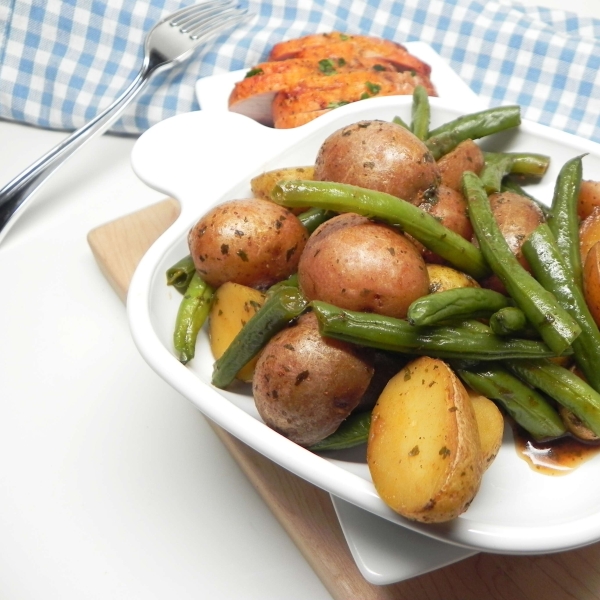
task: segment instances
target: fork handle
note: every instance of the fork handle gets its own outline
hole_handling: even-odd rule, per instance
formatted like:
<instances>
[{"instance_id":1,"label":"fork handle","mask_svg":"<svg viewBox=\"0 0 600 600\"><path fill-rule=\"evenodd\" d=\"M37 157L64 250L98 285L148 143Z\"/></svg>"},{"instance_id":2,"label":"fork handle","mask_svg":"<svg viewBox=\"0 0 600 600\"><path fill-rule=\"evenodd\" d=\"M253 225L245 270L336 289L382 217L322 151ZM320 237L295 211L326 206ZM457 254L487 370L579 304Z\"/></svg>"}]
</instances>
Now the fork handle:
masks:
<instances>
[{"instance_id":1,"label":"fork handle","mask_svg":"<svg viewBox=\"0 0 600 600\"><path fill-rule=\"evenodd\" d=\"M142 89L148 81L152 71L146 65L119 98L87 124L75 131L68 137L45 154L13 179L0 190L0 243L14 223L26 202L37 188L52 174L77 150L94 137L101 134L115 121L130 102Z\"/></svg>"}]
</instances>

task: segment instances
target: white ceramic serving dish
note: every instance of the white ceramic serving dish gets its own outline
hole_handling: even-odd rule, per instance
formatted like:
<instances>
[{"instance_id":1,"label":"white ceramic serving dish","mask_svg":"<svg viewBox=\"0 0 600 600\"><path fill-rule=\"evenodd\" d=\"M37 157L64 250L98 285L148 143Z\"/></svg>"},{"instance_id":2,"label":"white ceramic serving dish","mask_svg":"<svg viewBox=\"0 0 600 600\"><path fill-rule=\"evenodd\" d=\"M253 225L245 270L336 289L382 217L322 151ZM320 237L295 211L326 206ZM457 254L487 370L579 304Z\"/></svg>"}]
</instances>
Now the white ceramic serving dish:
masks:
<instances>
[{"instance_id":1,"label":"white ceramic serving dish","mask_svg":"<svg viewBox=\"0 0 600 600\"><path fill-rule=\"evenodd\" d=\"M513 448L509 430L498 457L484 477L481 490L467 512L451 523L431 526L410 522L393 513L378 497L363 459L317 456L275 433L261 422L247 388L223 392L210 386L212 359L205 334L201 336L193 364L183 367L171 351L171 333L180 297L164 283L164 270L187 253L186 234L198 217L217 202L249 195L249 178L265 169L312 163L323 138L340 127L364 118L391 119L397 115L410 120L411 98L403 97L370 99L343 107L295 130L272 130L239 115L225 112L217 118L210 111L185 114L160 123L142 136L135 146L132 157L134 170L149 185L180 200L182 215L145 255L133 279L128 302L128 312L133 336L142 355L159 374L217 424L279 464L343 500L379 516L438 540L478 550L505 553L545 553L577 547L600 540L600 457L596 457L565 477L548 477L532 471ZM524 123L518 131L497 135L489 147L499 150L544 152L552 157L552 165L542 183L536 186L535 196L549 202L560 166L573 156L585 153L585 174L600 173L600 148L593 143L532 123ZM432 98L433 127L463 114L459 99L454 103ZM215 166L214 156L227 157Z\"/></svg>"},{"instance_id":2,"label":"white ceramic serving dish","mask_svg":"<svg viewBox=\"0 0 600 600\"><path fill-rule=\"evenodd\" d=\"M475 551L451 544L443 543L428 537L420 535L401 526L392 524L331 494L331 499L347 543L358 569L366 580L377 585L384 585L415 577L458 561L473 555ZM439 97L452 98L460 96L464 110L475 111L486 107L484 103L451 68L431 46L422 42L408 42L404 44L410 52L429 64L432 69L431 77ZM219 112L228 111L228 98L236 82L243 79L248 70L247 69L214 75L197 80L196 95L203 111Z\"/></svg>"}]
</instances>

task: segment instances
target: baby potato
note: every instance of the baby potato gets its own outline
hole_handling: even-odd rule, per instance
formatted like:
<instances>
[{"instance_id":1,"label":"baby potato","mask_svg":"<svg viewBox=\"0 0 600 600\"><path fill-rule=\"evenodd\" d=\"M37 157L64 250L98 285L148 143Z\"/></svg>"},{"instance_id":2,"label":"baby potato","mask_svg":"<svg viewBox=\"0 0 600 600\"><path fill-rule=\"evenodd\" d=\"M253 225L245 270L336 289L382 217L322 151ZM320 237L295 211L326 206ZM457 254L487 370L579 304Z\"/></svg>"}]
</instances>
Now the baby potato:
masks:
<instances>
[{"instance_id":1,"label":"baby potato","mask_svg":"<svg viewBox=\"0 0 600 600\"><path fill-rule=\"evenodd\" d=\"M577 212L580 219L583 220L589 216L596 207L600 207L600 181L584 180L581 183L578 198Z\"/></svg>"},{"instance_id":2,"label":"baby potato","mask_svg":"<svg viewBox=\"0 0 600 600\"><path fill-rule=\"evenodd\" d=\"M215 360L219 359L227 349L242 328L256 313L265 302L265 294L253 288L230 282L226 282L217 289L213 297L209 319L209 327L208 331L211 351ZM255 365L258 359L258 355L242 368L237 375L238 379L249 383L252 379Z\"/></svg>"},{"instance_id":3,"label":"baby potato","mask_svg":"<svg viewBox=\"0 0 600 600\"><path fill-rule=\"evenodd\" d=\"M425 196L433 194L439 183L440 176L438 167L428 147L412 133L403 127L391 122L374 120L359 122L345 127L331 134L321 146L316 159L314 177L318 181L329 181L350 184L387 193L417 205Z\"/></svg>"},{"instance_id":4,"label":"baby potato","mask_svg":"<svg viewBox=\"0 0 600 600\"><path fill-rule=\"evenodd\" d=\"M464 172L469 171L479 175L484 165L485 159L481 149L473 140L465 140L459 144L456 148L443 156L437 162L441 177L441 185L445 186L460 192L462 191L462 176Z\"/></svg>"},{"instance_id":5,"label":"baby potato","mask_svg":"<svg viewBox=\"0 0 600 600\"><path fill-rule=\"evenodd\" d=\"M457 288L470 287L480 287L479 283L471 276L446 265L432 264L426 264L430 282L429 287L429 292L434 293Z\"/></svg>"},{"instance_id":6,"label":"baby potato","mask_svg":"<svg viewBox=\"0 0 600 600\"><path fill-rule=\"evenodd\" d=\"M600 239L600 206L594 208L590 214L580 223L579 233L580 251L582 263L585 263L585 260L590 250Z\"/></svg>"},{"instance_id":7,"label":"baby potato","mask_svg":"<svg viewBox=\"0 0 600 600\"><path fill-rule=\"evenodd\" d=\"M509 247L519 262L526 270L530 271L530 267L522 253L522 245L533 230L545 220L543 213L539 206L529 198L513 192L501 192L490 195L490 203L492 211L500 229ZM506 293L505 288L498 277L494 275L482 282L482 287L489 288L501 293Z\"/></svg>"},{"instance_id":8,"label":"baby potato","mask_svg":"<svg viewBox=\"0 0 600 600\"><path fill-rule=\"evenodd\" d=\"M373 411L367 449L367 461L375 488L385 503L406 518L423 522L442 522L454 519L467 509L479 488L483 472L482 451L476 418L472 403L465 388L450 368L442 360L426 357L422 357L410 363L389 381Z\"/></svg>"},{"instance_id":9,"label":"baby potato","mask_svg":"<svg viewBox=\"0 0 600 600\"><path fill-rule=\"evenodd\" d=\"M488 398L470 389L467 389L474 410L480 438L483 465L485 469L489 468L500 449L502 443L504 428L504 419L501 412L494 402Z\"/></svg>"},{"instance_id":10,"label":"baby potato","mask_svg":"<svg viewBox=\"0 0 600 600\"><path fill-rule=\"evenodd\" d=\"M297 217L288 210L270 201L259 199L230 200L215 207L199 220L189 233L188 243L197 273L210 285L216 288L229 281L255 288L265 288L287 277L296 272L299 259L308 238L308 233Z\"/></svg>"},{"instance_id":11,"label":"baby potato","mask_svg":"<svg viewBox=\"0 0 600 600\"><path fill-rule=\"evenodd\" d=\"M588 253L585 259L583 271L583 288L585 300L595 322L600 328L600 242L594 245Z\"/></svg>"},{"instance_id":12,"label":"baby potato","mask_svg":"<svg viewBox=\"0 0 600 600\"><path fill-rule=\"evenodd\" d=\"M307 299L324 301L345 309L370 312L404 319L411 302L428 293L429 280L425 264L417 249L404 235L389 226L373 222L363 217L340 215L325 223L315 231L300 259L298 267L298 277L301 290Z\"/></svg>"},{"instance_id":13,"label":"baby potato","mask_svg":"<svg viewBox=\"0 0 600 600\"><path fill-rule=\"evenodd\" d=\"M292 167L277 169L265 172L251 179L251 189L255 197L270 200L272 190L279 181L286 180L294 180L298 179L307 180L312 180L314 176L314 166L302 166L300 167Z\"/></svg>"},{"instance_id":14,"label":"baby potato","mask_svg":"<svg viewBox=\"0 0 600 600\"><path fill-rule=\"evenodd\" d=\"M437 190L435 195L424 200L419 206L423 210L433 216L443 225L461 236L467 240L471 240L473 233L473 228L468 213L468 203L462 193L446 186L440 185ZM443 259L431 251L415 240L414 242L421 251L426 262L431 263L443 263Z\"/></svg>"},{"instance_id":15,"label":"baby potato","mask_svg":"<svg viewBox=\"0 0 600 600\"><path fill-rule=\"evenodd\" d=\"M363 354L353 345L329 338L322 337L319 333L316 316L311 312L301 316L296 324L280 332L270 340L263 350L257 363L253 383L254 400L259 414L268 426L300 445L307 446L315 444L334 432L359 403L373 376L373 366L369 354Z\"/></svg>"}]
</instances>

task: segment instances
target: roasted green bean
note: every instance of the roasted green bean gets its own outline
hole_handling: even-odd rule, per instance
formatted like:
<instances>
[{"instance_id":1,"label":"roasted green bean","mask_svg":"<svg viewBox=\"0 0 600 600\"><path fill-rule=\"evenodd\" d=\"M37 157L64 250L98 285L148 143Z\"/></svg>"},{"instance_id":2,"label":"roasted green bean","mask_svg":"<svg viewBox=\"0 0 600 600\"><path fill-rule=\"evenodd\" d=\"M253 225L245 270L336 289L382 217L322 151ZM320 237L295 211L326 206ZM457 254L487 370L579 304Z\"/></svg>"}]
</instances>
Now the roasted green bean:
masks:
<instances>
[{"instance_id":1,"label":"roasted green bean","mask_svg":"<svg viewBox=\"0 0 600 600\"><path fill-rule=\"evenodd\" d=\"M519 126L521 122L520 106L505 106L490 109L460 117L445 124L429 132L429 137L425 142L436 160L456 147L459 143L468 139L479 139L495 133Z\"/></svg>"},{"instance_id":2,"label":"roasted green bean","mask_svg":"<svg viewBox=\"0 0 600 600\"><path fill-rule=\"evenodd\" d=\"M463 176L464 193L468 201L472 224L482 252L491 268L501 280L518 307L524 312L528 319L551 349L559 355L567 350L581 332L580 326L556 300L554 296L549 292L522 267L510 249L492 214L489 200L479 178L474 173L466 172Z\"/></svg>"},{"instance_id":3,"label":"roasted green bean","mask_svg":"<svg viewBox=\"0 0 600 600\"><path fill-rule=\"evenodd\" d=\"M501 404L517 423L538 440L558 437L566 433L566 429L555 408L540 393L526 385L519 379L511 374L498 363L492 363L479 364L476 368L468 369L457 368L456 372L467 385L480 394Z\"/></svg>"},{"instance_id":4,"label":"roasted green bean","mask_svg":"<svg viewBox=\"0 0 600 600\"><path fill-rule=\"evenodd\" d=\"M580 156L569 161L562 167L556 182L552 203L551 214L546 221L555 239L566 266L577 286L582 287L582 265L579 244L579 223L577 211L578 196L582 178L582 161Z\"/></svg>"},{"instance_id":5,"label":"roasted green bean","mask_svg":"<svg viewBox=\"0 0 600 600\"><path fill-rule=\"evenodd\" d=\"M332 305L319 301L312 301L311 306L317 317L321 334L358 345L415 355L426 355L432 357L483 360L495 360L509 358L531 358L550 357L555 355L544 342L512 338L503 338L487 332L478 332L469 327L459 326L439 326L417 327L411 325L405 320L374 314L344 310Z\"/></svg>"},{"instance_id":6,"label":"roasted green bean","mask_svg":"<svg viewBox=\"0 0 600 600\"><path fill-rule=\"evenodd\" d=\"M215 387L226 388L235 378L240 369L258 354L271 337L281 330L302 313L307 307L308 303L295 285L281 285L272 294L268 294L265 304L253 315L239 332L225 352L214 364L212 383Z\"/></svg>"},{"instance_id":7,"label":"roasted green bean","mask_svg":"<svg viewBox=\"0 0 600 600\"><path fill-rule=\"evenodd\" d=\"M479 249L456 233L445 227L431 215L417 207L392 195L351 185L330 182L297 180L279 182L272 191L272 199L279 204L289 207L313 206L340 212L351 212L378 219L399 227L419 241L429 249L445 259L459 269L477 279L490 272Z\"/></svg>"},{"instance_id":8,"label":"roasted green bean","mask_svg":"<svg viewBox=\"0 0 600 600\"><path fill-rule=\"evenodd\" d=\"M563 261L563 257L547 224L542 224L533 231L523 245L522 249L535 277L547 289L554 294L558 301L578 323L581 328L581 333L572 343L575 360L590 384L596 391L600 391L600 332L590 312L582 292L570 275Z\"/></svg>"},{"instance_id":9,"label":"roasted green bean","mask_svg":"<svg viewBox=\"0 0 600 600\"><path fill-rule=\"evenodd\" d=\"M414 301L409 307L407 317L410 324L418 326L431 325L451 321L488 317L500 309L510 305L511 301L508 297L492 290L481 288L456 288L424 296Z\"/></svg>"},{"instance_id":10,"label":"roasted green bean","mask_svg":"<svg viewBox=\"0 0 600 600\"><path fill-rule=\"evenodd\" d=\"M173 337L174 347L180 361L185 364L194 357L197 338L199 332L209 314L213 293L213 289L200 278L198 274L194 273L179 306Z\"/></svg>"}]
</instances>

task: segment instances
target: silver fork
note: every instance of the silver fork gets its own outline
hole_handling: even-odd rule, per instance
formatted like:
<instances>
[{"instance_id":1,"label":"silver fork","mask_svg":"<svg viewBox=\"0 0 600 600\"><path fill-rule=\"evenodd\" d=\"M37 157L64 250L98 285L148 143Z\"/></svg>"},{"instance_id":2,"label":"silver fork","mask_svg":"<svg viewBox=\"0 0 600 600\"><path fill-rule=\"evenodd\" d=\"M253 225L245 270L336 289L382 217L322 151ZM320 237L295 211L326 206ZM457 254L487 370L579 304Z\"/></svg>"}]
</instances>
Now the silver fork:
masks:
<instances>
[{"instance_id":1,"label":"silver fork","mask_svg":"<svg viewBox=\"0 0 600 600\"><path fill-rule=\"evenodd\" d=\"M78 149L93 137L102 133L117 119L124 109L143 88L153 74L173 67L187 60L196 48L222 32L242 22L249 17L245 10L236 7L236 0L211 0L204 3L190 6L177 11L158 22L147 35L144 48L145 54L142 68L132 83L118 99L90 122L72 134L0 189L0 244L10 228L23 213L27 201L39 186Z\"/></svg>"}]
</instances>

